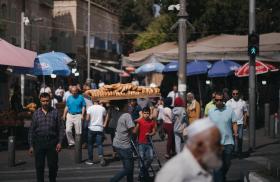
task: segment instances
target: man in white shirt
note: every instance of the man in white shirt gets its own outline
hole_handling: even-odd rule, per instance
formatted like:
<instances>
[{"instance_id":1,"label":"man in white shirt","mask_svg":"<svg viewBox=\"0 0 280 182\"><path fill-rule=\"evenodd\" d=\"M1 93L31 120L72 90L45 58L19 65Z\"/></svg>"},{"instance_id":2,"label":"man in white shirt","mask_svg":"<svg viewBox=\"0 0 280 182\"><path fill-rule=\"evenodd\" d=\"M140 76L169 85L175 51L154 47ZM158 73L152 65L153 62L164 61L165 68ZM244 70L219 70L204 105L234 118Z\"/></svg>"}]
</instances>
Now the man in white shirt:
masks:
<instances>
[{"instance_id":1,"label":"man in white shirt","mask_svg":"<svg viewBox=\"0 0 280 182\"><path fill-rule=\"evenodd\" d=\"M176 97L179 97L179 94L177 85L174 85L173 88L173 90L168 93L167 97L171 97L172 98L172 102L171 106L174 107L174 102Z\"/></svg>"},{"instance_id":2,"label":"man in white shirt","mask_svg":"<svg viewBox=\"0 0 280 182\"><path fill-rule=\"evenodd\" d=\"M87 121L90 121L88 128L88 161L86 161L86 164L91 165L93 164L93 147L94 143L96 143L98 148L98 154L100 161L101 166L105 166L105 161L103 155L103 149L102 142L103 134L104 124L106 113L106 111L104 107L97 102L94 102L94 105L90 106L87 110Z\"/></svg>"},{"instance_id":3,"label":"man in white shirt","mask_svg":"<svg viewBox=\"0 0 280 182\"><path fill-rule=\"evenodd\" d=\"M49 87L45 84L43 82L41 89L40 88L40 93L39 94L43 93L47 93L50 94L52 92L50 88L51 87Z\"/></svg>"},{"instance_id":4,"label":"man in white shirt","mask_svg":"<svg viewBox=\"0 0 280 182\"><path fill-rule=\"evenodd\" d=\"M232 98L226 102L226 106L231 107L235 113L237 121L238 130L238 134L237 141L234 141L238 143L237 144L235 143L236 146L235 147L237 150L239 157L242 153L243 134L243 129L244 123L246 127L247 110L248 112L246 102L240 98L240 94L238 89L233 89L232 92Z\"/></svg>"},{"instance_id":5,"label":"man in white shirt","mask_svg":"<svg viewBox=\"0 0 280 182\"><path fill-rule=\"evenodd\" d=\"M163 167L158 173L154 182L212 182L212 177L210 173L214 169L218 169L222 164L222 160L218 157L221 150L220 139L220 134L219 130L215 124L208 118L203 118L193 123L186 129L188 134L188 139L186 145L181 153L180 153L167 162Z\"/></svg>"},{"instance_id":6,"label":"man in white shirt","mask_svg":"<svg viewBox=\"0 0 280 182\"><path fill-rule=\"evenodd\" d=\"M69 84L68 91L66 91L63 97L63 102L66 102L68 98L68 97L72 95L71 90L72 86L70 85Z\"/></svg>"}]
</instances>

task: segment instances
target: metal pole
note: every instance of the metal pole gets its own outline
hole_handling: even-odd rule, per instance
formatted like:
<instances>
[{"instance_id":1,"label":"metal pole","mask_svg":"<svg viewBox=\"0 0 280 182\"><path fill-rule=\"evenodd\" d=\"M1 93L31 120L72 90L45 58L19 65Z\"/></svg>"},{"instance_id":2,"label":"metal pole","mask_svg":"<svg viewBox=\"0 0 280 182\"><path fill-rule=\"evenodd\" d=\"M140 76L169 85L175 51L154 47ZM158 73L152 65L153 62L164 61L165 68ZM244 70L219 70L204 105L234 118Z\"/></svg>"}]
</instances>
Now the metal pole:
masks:
<instances>
[{"instance_id":1,"label":"metal pole","mask_svg":"<svg viewBox=\"0 0 280 182\"><path fill-rule=\"evenodd\" d=\"M11 167L15 166L15 136L9 136L8 139L8 166Z\"/></svg>"},{"instance_id":2,"label":"metal pole","mask_svg":"<svg viewBox=\"0 0 280 182\"><path fill-rule=\"evenodd\" d=\"M180 10L178 16L179 18L178 23L179 21L179 35L178 39L179 45L179 62L178 81L178 90L185 101L186 97L186 87L187 89L186 82L186 71L187 49L186 42L187 44L186 37L186 19L188 15L186 11L186 0L180 0Z\"/></svg>"},{"instance_id":3,"label":"metal pole","mask_svg":"<svg viewBox=\"0 0 280 182\"><path fill-rule=\"evenodd\" d=\"M24 27L25 29L24 25L25 11L25 0L22 0L22 4L21 19L21 48L24 48ZM21 74L21 104L24 105L24 93L25 79L24 74Z\"/></svg>"},{"instance_id":4,"label":"metal pole","mask_svg":"<svg viewBox=\"0 0 280 182\"><path fill-rule=\"evenodd\" d=\"M87 48L87 80L90 80L90 22L91 24L90 20L91 12L90 13L91 2L92 1L88 0L88 23L87 38L87 43L88 41Z\"/></svg>"},{"instance_id":5,"label":"metal pole","mask_svg":"<svg viewBox=\"0 0 280 182\"><path fill-rule=\"evenodd\" d=\"M269 128L270 122L270 107L269 103L266 103L265 106L265 112L264 110L265 116L265 131L264 135L267 136L269 135L269 130L270 126Z\"/></svg>"},{"instance_id":6,"label":"metal pole","mask_svg":"<svg viewBox=\"0 0 280 182\"><path fill-rule=\"evenodd\" d=\"M249 65L249 89L249 123L250 127L249 129L250 133L249 142L250 149L254 149L255 147L255 122L256 116L255 118L256 102L256 92L255 87L256 83L255 82L256 78L255 73L255 57L250 56ZM255 0L250 0L249 3L249 33L251 33L255 32Z\"/></svg>"},{"instance_id":7,"label":"metal pole","mask_svg":"<svg viewBox=\"0 0 280 182\"><path fill-rule=\"evenodd\" d=\"M75 137L75 163L81 163L82 159L82 155L81 140L81 134L76 134Z\"/></svg>"}]
</instances>

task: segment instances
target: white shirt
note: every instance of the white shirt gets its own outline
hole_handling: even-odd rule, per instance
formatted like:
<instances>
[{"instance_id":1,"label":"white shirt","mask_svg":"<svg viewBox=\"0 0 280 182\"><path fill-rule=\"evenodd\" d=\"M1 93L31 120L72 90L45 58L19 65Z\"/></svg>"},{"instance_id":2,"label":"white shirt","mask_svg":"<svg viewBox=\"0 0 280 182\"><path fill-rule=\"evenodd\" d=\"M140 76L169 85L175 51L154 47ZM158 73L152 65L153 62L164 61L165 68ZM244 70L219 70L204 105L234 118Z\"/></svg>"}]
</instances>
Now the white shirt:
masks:
<instances>
[{"instance_id":1,"label":"white shirt","mask_svg":"<svg viewBox=\"0 0 280 182\"><path fill-rule=\"evenodd\" d=\"M51 101L51 106L54 108L56 108L56 105L58 102L56 98L53 98Z\"/></svg>"},{"instance_id":2,"label":"white shirt","mask_svg":"<svg viewBox=\"0 0 280 182\"><path fill-rule=\"evenodd\" d=\"M40 94L43 93L49 93L50 95L51 91L50 87L42 87L40 90Z\"/></svg>"},{"instance_id":3,"label":"white shirt","mask_svg":"<svg viewBox=\"0 0 280 182\"><path fill-rule=\"evenodd\" d=\"M103 132L103 128L104 118L106 114L106 111L104 107L100 105L95 104L91 106L87 109L87 114L91 115L90 116L90 123L88 127L91 131L98 131Z\"/></svg>"},{"instance_id":4,"label":"white shirt","mask_svg":"<svg viewBox=\"0 0 280 182\"><path fill-rule=\"evenodd\" d=\"M137 80L135 80L130 83L134 84L132 85L139 86L139 81Z\"/></svg>"},{"instance_id":5,"label":"white shirt","mask_svg":"<svg viewBox=\"0 0 280 182\"><path fill-rule=\"evenodd\" d=\"M172 105L170 106L174 106L175 98L178 97L179 97L179 92L176 92L176 93L173 91L169 92L170 93L166 96L168 97L171 97L172 99Z\"/></svg>"},{"instance_id":6,"label":"white shirt","mask_svg":"<svg viewBox=\"0 0 280 182\"><path fill-rule=\"evenodd\" d=\"M66 91L63 97L63 102L66 102L68 98L68 97L72 95L70 91L68 91L70 90Z\"/></svg>"},{"instance_id":7,"label":"white shirt","mask_svg":"<svg viewBox=\"0 0 280 182\"><path fill-rule=\"evenodd\" d=\"M236 102L233 98L231 99L226 102L226 106L231 107L233 110L236 116L237 122L237 124L243 124L244 116L244 112L248 112L246 102L244 100L240 99L237 101Z\"/></svg>"},{"instance_id":8,"label":"white shirt","mask_svg":"<svg viewBox=\"0 0 280 182\"><path fill-rule=\"evenodd\" d=\"M156 177L155 182L213 182L211 174L203 169L194 157L187 147L184 147L183 151L168 161L158 173Z\"/></svg>"},{"instance_id":9,"label":"white shirt","mask_svg":"<svg viewBox=\"0 0 280 182\"><path fill-rule=\"evenodd\" d=\"M57 90L56 88L55 95L57 96L61 96L62 97L64 93L64 89L62 89L58 88Z\"/></svg>"},{"instance_id":10,"label":"white shirt","mask_svg":"<svg viewBox=\"0 0 280 182\"><path fill-rule=\"evenodd\" d=\"M100 82L98 85L99 89L100 88L106 84L104 82Z\"/></svg>"},{"instance_id":11,"label":"white shirt","mask_svg":"<svg viewBox=\"0 0 280 182\"><path fill-rule=\"evenodd\" d=\"M170 108L166 107L164 108L163 109L163 118L162 118L164 123L167 123L172 124L172 110Z\"/></svg>"}]
</instances>

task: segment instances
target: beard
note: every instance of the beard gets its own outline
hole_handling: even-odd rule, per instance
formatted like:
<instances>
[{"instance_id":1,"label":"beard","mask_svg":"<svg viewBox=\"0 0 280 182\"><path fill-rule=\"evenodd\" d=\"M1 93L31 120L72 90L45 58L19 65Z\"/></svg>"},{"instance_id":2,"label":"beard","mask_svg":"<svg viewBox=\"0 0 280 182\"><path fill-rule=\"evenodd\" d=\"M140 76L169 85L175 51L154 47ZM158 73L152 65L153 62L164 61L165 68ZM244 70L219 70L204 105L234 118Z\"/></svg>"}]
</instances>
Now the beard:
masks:
<instances>
[{"instance_id":1,"label":"beard","mask_svg":"<svg viewBox=\"0 0 280 182\"><path fill-rule=\"evenodd\" d=\"M210 153L210 151L208 152L202 157L202 161L205 166L208 170L218 170L222 165L222 161L218 156L218 155L211 151Z\"/></svg>"}]
</instances>

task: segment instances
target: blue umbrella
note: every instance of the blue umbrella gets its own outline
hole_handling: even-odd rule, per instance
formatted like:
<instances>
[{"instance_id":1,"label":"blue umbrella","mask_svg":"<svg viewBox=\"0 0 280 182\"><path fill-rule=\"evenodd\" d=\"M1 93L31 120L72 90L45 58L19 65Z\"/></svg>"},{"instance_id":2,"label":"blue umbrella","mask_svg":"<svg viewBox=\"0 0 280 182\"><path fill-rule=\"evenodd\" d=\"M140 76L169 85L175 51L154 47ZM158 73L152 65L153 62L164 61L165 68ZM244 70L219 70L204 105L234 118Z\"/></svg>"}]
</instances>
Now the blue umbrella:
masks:
<instances>
[{"instance_id":1,"label":"blue umbrella","mask_svg":"<svg viewBox=\"0 0 280 182\"><path fill-rule=\"evenodd\" d=\"M56 52L52 51L52 52L45 53L38 55L38 58L41 59L46 59L54 61L60 61L66 64L68 64L73 61L69 56L64 53L60 52Z\"/></svg>"},{"instance_id":2,"label":"blue umbrella","mask_svg":"<svg viewBox=\"0 0 280 182\"><path fill-rule=\"evenodd\" d=\"M54 74L62 76L67 76L71 74L71 72L69 68L64 62L60 61L54 61L49 59L41 58L38 56L35 60L34 64L34 68L29 68L31 69L25 68L20 68L14 69L14 72L22 74L42 75L44 76Z\"/></svg>"},{"instance_id":3,"label":"blue umbrella","mask_svg":"<svg viewBox=\"0 0 280 182\"><path fill-rule=\"evenodd\" d=\"M222 60L214 63L212 67L208 72L208 77L226 77L233 74L235 70L242 66L235 62L227 60Z\"/></svg>"},{"instance_id":4,"label":"blue umbrella","mask_svg":"<svg viewBox=\"0 0 280 182\"><path fill-rule=\"evenodd\" d=\"M165 66L162 72L174 72L178 71L178 61L173 61L171 62L166 65Z\"/></svg>"},{"instance_id":5,"label":"blue umbrella","mask_svg":"<svg viewBox=\"0 0 280 182\"><path fill-rule=\"evenodd\" d=\"M205 61L201 60L201 61L199 61L197 60L193 61L187 64L187 76L189 76L203 74L207 73L209 69L210 69L212 65L207 61Z\"/></svg>"},{"instance_id":6,"label":"blue umbrella","mask_svg":"<svg viewBox=\"0 0 280 182\"><path fill-rule=\"evenodd\" d=\"M141 66L135 70L135 73L140 74L148 73L153 72L162 72L164 68L164 65L158 62L150 62L152 63L148 63Z\"/></svg>"}]
</instances>

